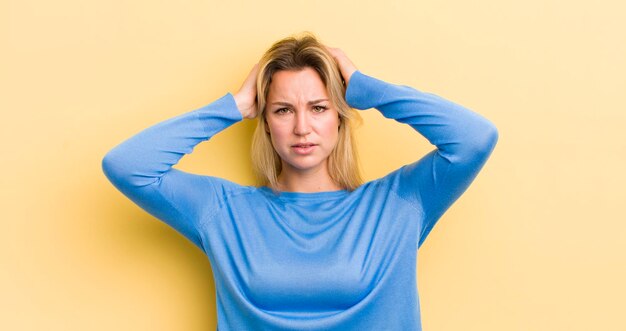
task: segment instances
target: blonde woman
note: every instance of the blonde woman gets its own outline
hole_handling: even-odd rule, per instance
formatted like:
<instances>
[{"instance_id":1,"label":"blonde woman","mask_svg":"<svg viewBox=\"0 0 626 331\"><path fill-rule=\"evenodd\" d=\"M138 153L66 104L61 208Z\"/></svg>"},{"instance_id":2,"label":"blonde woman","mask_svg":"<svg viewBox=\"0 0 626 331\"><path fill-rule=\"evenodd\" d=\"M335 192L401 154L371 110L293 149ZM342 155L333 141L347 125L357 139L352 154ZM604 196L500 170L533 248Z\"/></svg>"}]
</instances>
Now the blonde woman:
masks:
<instances>
[{"instance_id":1,"label":"blonde woman","mask_svg":"<svg viewBox=\"0 0 626 331\"><path fill-rule=\"evenodd\" d=\"M136 134L109 151L102 161L103 170L109 180L124 194L142 208L178 231L205 252L212 265L217 299L217 330L422 330L416 279L417 251L437 221L471 184L491 154L498 140L498 132L493 123L471 110L433 94L379 80L360 71L340 49L325 46L310 32L276 41L253 68L237 93L228 93L207 105L154 125ZM409 125L437 148L380 178L363 183L360 175L353 131L355 121L361 120L358 111L375 108L386 117ZM194 174L172 168L184 155L192 152L193 147L243 119L258 121L252 145L252 161L259 185L245 186L217 177ZM400 140L391 147L405 153L411 153L411 146ZM221 162L216 154L212 162Z\"/></svg>"}]
</instances>

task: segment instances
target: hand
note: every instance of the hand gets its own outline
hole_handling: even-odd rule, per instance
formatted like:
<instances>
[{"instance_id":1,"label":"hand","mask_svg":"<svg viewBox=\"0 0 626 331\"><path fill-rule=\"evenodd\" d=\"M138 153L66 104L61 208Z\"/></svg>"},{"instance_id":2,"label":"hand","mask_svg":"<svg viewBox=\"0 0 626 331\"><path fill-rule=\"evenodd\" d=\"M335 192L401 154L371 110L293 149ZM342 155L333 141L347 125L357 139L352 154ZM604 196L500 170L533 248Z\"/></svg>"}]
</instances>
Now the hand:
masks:
<instances>
[{"instance_id":1,"label":"hand","mask_svg":"<svg viewBox=\"0 0 626 331\"><path fill-rule=\"evenodd\" d=\"M248 75L246 79L242 85L239 90L234 96L238 109L242 113L242 117L245 118L252 119L256 117L258 112L257 107L257 96L256 81L259 70L259 65L260 64L256 63Z\"/></svg>"},{"instance_id":2,"label":"hand","mask_svg":"<svg viewBox=\"0 0 626 331\"><path fill-rule=\"evenodd\" d=\"M324 46L332 55L339 67L341 73L343 77L346 87L348 86L350 78L354 72L358 70L356 66L352 62L341 49L327 46Z\"/></svg>"}]
</instances>

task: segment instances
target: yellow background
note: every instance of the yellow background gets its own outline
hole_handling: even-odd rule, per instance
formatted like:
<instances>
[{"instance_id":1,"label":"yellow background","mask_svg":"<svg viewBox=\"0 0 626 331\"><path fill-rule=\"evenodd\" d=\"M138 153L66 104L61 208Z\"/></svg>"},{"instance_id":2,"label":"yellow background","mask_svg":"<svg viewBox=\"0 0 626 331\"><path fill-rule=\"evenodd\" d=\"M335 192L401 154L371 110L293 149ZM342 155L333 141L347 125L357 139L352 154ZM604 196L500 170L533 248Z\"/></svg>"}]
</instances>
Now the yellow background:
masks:
<instances>
[{"instance_id":1,"label":"yellow background","mask_svg":"<svg viewBox=\"0 0 626 331\"><path fill-rule=\"evenodd\" d=\"M0 330L214 330L216 325L215 290L209 260L192 243L127 200L104 178L100 162L107 150L146 127L208 103L229 92L236 92L251 67L274 40L308 29L330 46L342 48L362 72L389 82L408 85L455 101L491 119L499 130L499 142L490 159L467 192L444 214L419 251L418 285L424 330L625 330L626 265L625 168L626 154L626 24L623 1L524 1L298 1L35 1L1 0L0 5L0 88L2 172L0 179ZM383 118L376 110L367 110L358 135L366 180L374 179L415 160L434 148L423 137L406 125ZM246 119L198 146L175 167L180 169L227 178L242 184L252 184L248 151L254 123Z\"/></svg>"}]
</instances>

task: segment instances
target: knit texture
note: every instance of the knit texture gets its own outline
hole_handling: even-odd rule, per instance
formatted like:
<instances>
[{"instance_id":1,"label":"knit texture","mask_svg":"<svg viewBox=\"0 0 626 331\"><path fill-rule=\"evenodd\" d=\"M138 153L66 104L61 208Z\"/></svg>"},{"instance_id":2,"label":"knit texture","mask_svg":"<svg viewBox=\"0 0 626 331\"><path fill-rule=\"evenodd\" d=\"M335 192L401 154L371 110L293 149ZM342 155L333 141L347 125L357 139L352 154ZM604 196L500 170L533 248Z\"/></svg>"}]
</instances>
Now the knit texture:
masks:
<instances>
[{"instance_id":1,"label":"knit texture","mask_svg":"<svg viewBox=\"0 0 626 331\"><path fill-rule=\"evenodd\" d=\"M408 86L392 84L356 71L350 78L345 97L351 107L361 110L375 108L385 117L409 125L437 147L413 163L405 165L383 177L365 183L352 192L345 190L309 193L295 192L274 193L267 187L244 186L218 177L194 174L172 168L184 155L192 152L195 146L243 119L232 94L228 93L207 105L148 127L110 150L101 161L104 174L117 189L147 212L174 228L206 253L212 267L216 291L217 325L219 331L242 330L421 330L420 305L417 288L417 251L438 220L471 184L491 154L498 140L498 132L493 123L471 110L431 93L423 92ZM401 144L404 151L410 150L410 144Z\"/></svg>"}]
</instances>

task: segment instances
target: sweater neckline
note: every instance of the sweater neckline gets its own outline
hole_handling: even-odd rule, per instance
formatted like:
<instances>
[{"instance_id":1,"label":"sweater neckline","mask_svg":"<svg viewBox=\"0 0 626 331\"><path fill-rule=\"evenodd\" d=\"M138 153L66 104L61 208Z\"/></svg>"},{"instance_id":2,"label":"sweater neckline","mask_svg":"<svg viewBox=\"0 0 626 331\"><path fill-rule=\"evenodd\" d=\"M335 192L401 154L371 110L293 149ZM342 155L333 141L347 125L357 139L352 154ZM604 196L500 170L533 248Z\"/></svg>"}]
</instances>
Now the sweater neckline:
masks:
<instances>
[{"instance_id":1,"label":"sweater neckline","mask_svg":"<svg viewBox=\"0 0 626 331\"><path fill-rule=\"evenodd\" d=\"M349 193L349 191L344 189L342 190L331 191L309 192L278 191L278 195L274 194L270 187L265 186L261 186L259 189L279 199L288 200L322 200L332 198L339 198L347 196Z\"/></svg>"}]
</instances>

